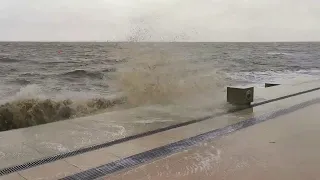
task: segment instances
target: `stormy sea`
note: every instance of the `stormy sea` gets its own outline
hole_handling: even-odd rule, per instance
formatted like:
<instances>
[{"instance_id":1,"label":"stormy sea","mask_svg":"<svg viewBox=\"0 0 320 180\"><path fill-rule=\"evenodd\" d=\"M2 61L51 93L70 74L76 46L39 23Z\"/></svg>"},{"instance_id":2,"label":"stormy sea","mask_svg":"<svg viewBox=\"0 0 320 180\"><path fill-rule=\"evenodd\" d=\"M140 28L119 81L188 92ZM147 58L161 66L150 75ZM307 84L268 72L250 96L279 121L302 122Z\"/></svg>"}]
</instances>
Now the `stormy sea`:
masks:
<instances>
[{"instance_id":1,"label":"stormy sea","mask_svg":"<svg viewBox=\"0 0 320 180\"><path fill-rule=\"evenodd\" d=\"M229 85L248 85L261 86L266 82L289 83L318 79L320 75L320 65L319 61L320 53L320 43L218 43L155 43L107 42L103 43L89 42L68 43L50 42L0 42L0 131L25 127L116 110L119 111L130 108L157 104L166 105L172 104L214 108L225 102L224 95L225 87Z\"/></svg>"}]
</instances>

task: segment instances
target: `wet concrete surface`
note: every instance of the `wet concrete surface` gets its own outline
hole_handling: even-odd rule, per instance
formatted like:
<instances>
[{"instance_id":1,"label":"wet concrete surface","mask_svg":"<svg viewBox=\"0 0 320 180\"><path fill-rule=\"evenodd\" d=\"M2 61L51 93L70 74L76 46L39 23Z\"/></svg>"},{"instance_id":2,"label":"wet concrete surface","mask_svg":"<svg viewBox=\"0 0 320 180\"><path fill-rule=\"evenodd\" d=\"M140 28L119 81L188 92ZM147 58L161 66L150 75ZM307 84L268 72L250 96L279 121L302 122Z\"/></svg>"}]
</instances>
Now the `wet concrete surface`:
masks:
<instances>
[{"instance_id":1,"label":"wet concrete surface","mask_svg":"<svg viewBox=\"0 0 320 180\"><path fill-rule=\"evenodd\" d=\"M33 148L27 146L23 144L15 144L11 145L0 145L0 167L6 167L18 164L22 162L26 162L31 160L35 160L44 157L44 156L45 155L41 154Z\"/></svg>"},{"instance_id":2,"label":"wet concrete surface","mask_svg":"<svg viewBox=\"0 0 320 180\"><path fill-rule=\"evenodd\" d=\"M280 84L279 86L275 86L267 88L255 88L254 93L254 103L259 103L264 101L281 97L305 91L316 88L319 88L320 82L320 80L315 80L313 81L303 82L292 84Z\"/></svg>"},{"instance_id":3,"label":"wet concrete surface","mask_svg":"<svg viewBox=\"0 0 320 180\"><path fill-rule=\"evenodd\" d=\"M225 111L224 106L205 106L209 108L195 106L189 104L184 106L175 105L159 106L150 106L119 111L110 112L102 114L48 124L4 132L0 132L0 168L4 168L10 166L23 163L44 157L58 154L97 144L108 142L129 136L187 121ZM266 112L287 106L288 101L283 101L270 105L265 105L262 107L257 107L240 112L228 115L231 118L224 118L211 123L210 125L206 124L201 128L197 129L200 131L205 129L207 130L221 127L232 124L251 117L255 114L261 112ZM279 86L266 89L259 89L256 93L257 97L266 97L263 99L268 99L316 87L319 82L312 82L299 86L295 86L291 89L284 86ZM187 130L183 133L179 133L175 135L183 138L190 134ZM301 98L294 98L290 100L293 103L301 101ZM303 97L313 98L315 95L312 93ZM277 93L270 93L270 91L275 92Z\"/></svg>"},{"instance_id":4,"label":"wet concrete surface","mask_svg":"<svg viewBox=\"0 0 320 180\"><path fill-rule=\"evenodd\" d=\"M203 180L208 179L234 180L277 179L282 180L319 179L320 175L319 169L320 165L320 158L319 154L320 148L320 141L317 140L320 135L320 122L317 113L320 109L320 105L314 105L288 114L241 130L229 135L207 142L202 143L190 149L150 163L142 166L131 169L103 178L113 180L124 179L136 180L181 179L188 180L199 179Z\"/></svg>"},{"instance_id":5,"label":"wet concrete surface","mask_svg":"<svg viewBox=\"0 0 320 180\"><path fill-rule=\"evenodd\" d=\"M13 130L12 131L0 132L0 168L3 168L27 162L44 157L72 151L85 147L108 142L114 141L114 140L169 126L175 124L191 120L206 114L203 110L196 108L186 110L186 107L172 106L171 109L167 107L156 106L152 107L147 107L131 109L125 111L113 112L64 121L41 125L28 128Z\"/></svg>"}]
</instances>

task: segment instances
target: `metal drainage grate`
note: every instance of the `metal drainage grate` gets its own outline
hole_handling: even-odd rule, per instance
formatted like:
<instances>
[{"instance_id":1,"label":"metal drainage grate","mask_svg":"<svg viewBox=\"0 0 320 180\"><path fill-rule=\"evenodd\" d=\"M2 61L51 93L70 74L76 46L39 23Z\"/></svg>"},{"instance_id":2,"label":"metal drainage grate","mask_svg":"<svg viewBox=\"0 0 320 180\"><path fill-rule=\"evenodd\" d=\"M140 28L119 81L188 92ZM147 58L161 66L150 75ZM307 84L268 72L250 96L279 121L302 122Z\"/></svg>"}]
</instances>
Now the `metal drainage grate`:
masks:
<instances>
[{"instance_id":1,"label":"metal drainage grate","mask_svg":"<svg viewBox=\"0 0 320 180\"><path fill-rule=\"evenodd\" d=\"M132 168L139 165L149 162L155 159L168 156L172 154L180 152L185 149L205 141L211 140L217 137L223 136L244 128L281 116L312 105L320 103L320 98L316 99L292 106L289 108L276 111L266 114L256 118L252 118L232 125L193 137L186 139L154 149L138 154L113 162L103 165L99 167L87 170L61 179L62 180L91 180L101 178L104 176L117 172L121 170Z\"/></svg>"},{"instance_id":2,"label":"metal drainage grate","mask_svg":"<svg viewBox=\"0 0 320 180\"><path fill-rule=\"evenodd\" d=\"M5 168L1 169L0 170L0 177L11 173L24 170L41 165L52 162L69 157L96 150L103 148L104 148L117 144L125 142L139 138L151 135L169 130L201 122L210 119L231 113L237 112L246 109L261 105L272 102L284 99L303 94L318 90L320 90L320 86L319 88L316 88L285 96L265 101L258 103L256 103L249 107L236 109L231 110L227 112L218 113L214 115L208 116L193 120L173 125L142 133L136 135L130 136L101 144L91 146L83 148L73 151L59 154L52 156L47 157L37 160Z\"/></svg>"}]
</instances>

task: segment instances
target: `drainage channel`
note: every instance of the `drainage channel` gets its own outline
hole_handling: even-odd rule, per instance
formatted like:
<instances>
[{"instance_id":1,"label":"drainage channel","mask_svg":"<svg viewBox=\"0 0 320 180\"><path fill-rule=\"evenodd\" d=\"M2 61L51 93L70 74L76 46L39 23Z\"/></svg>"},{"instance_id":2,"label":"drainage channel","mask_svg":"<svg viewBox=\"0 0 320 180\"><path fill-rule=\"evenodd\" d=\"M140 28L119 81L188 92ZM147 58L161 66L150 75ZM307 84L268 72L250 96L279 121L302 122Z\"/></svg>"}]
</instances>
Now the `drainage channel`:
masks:
<instances>
[{"instance_id":1,"label":"drainage channel","mask_svg":"<svg viewBox=\"0 0 320 180\"><path fill-rule=\"evenodd\" d=\"M41 165L49 163L66 158L74 156L88 152L104 148L117 144L144 137L147 136L162 132L181 127L197 123L211 119L217 117L231 113L235 113L236 112L254 107L273 102L285 99L303 94L315 91L320 90L320 87L312 89L293 94L273 99L257 103L253 103L250 107L234 109L226 112L219 113L212 115L200 118L185 122L153 130L119 139L113 141L87 147L81 148L77 150L69 152L59 154L43 158L18 165L11 166L6 168L0 169L0 177L8 174L24 170Z\"/></svg>"}]
</instances>

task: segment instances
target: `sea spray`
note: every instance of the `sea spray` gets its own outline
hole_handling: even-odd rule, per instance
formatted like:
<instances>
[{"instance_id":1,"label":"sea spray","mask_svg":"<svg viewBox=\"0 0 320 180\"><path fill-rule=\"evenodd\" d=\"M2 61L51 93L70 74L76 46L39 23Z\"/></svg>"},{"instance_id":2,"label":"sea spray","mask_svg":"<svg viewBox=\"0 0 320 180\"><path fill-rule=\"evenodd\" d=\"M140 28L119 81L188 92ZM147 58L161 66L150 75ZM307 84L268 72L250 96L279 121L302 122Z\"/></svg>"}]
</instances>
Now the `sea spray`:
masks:
<instances>
[{"instance_id":1,"label":"sea spray","mask_svg":"<svg viewBox=\"0 0 320 180\"><path fill-rule=\"evenodd\" d=\"M187 60L179 58L172 54L165 53L160 50L149 50L146 52L130 52L130 54L134 54L136 58L123 64L123 68L118 68L118 87L120 87L120 91L123 92L127 99L127 103L135 106L139 106L147 104L169 104L176 103L180 104L184 101L200 96L208 96L205 98L213 98L212 101L214 101L218 99L219 94L225 85L223 74L219 74L219 70L207 66L206 64L190 65Z\"/></svg>"},{"instance_id":2,"label":"sea spray","mask_svg":"<svg viewBox=\"0 0 320 180\"><path fill-rule=\"evenodd\" d=\"M42 88L36 85L27 85L14 95L1 100L0 113L0 131L26 127L84 116L110 111L113 107L124 108L151 105L157 104L165 106L172 105L182 107L203 109L211 111L220 103L222 98L221 93L224 86L224 76L216 69L206 63L191 63L187 60L157 49L151 49L143 50L133 48L127 52L135 57L117 66L114 78L108 80L108 91L115 86L115 91L118 95L114 97L109 97L99 94L93 94L89 92L83 91L76 92L62 91L45 92Z\"/></svg>"}]
</instances>

